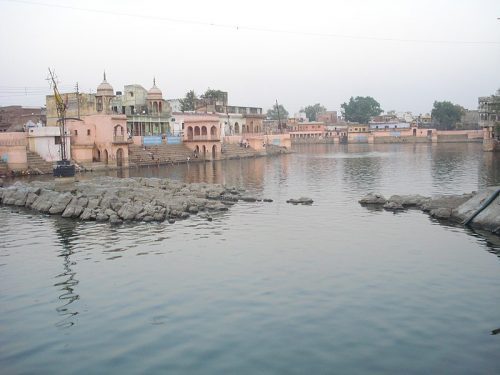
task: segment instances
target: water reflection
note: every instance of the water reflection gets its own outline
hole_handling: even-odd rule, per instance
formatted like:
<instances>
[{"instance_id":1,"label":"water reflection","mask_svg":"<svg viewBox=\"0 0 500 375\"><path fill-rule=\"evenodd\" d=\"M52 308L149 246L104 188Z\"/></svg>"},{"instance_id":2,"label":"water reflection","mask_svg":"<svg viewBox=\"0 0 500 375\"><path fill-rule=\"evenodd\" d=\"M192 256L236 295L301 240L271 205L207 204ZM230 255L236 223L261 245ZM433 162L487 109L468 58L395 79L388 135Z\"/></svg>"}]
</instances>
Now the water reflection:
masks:
<instances>
[{"instance_id":1,"label":"water reflection","mask_svg":"<svg viewBox=\"0 0 500 375\"><path fill-rule=\"evenodd\" d=\"M62 266L63 272L55 276L57 281L54 285L60 292L59 299L62 304L56 308L57 313L63 318L56 324L57 327L66 328L73 326L75 323L75 317L79 313L70 307L72 303L79 299L79 295L74 291L79 282L76 278L76 274L71 267L77 264L72 261L71 257L74 253L74 244L75 232L78 222L74 220L70 220L61 218L55 218L53 222L56 230L56 234L61 245L61 248L58 256L62 258L63 262Z\"/></svg>"}]
</instances>

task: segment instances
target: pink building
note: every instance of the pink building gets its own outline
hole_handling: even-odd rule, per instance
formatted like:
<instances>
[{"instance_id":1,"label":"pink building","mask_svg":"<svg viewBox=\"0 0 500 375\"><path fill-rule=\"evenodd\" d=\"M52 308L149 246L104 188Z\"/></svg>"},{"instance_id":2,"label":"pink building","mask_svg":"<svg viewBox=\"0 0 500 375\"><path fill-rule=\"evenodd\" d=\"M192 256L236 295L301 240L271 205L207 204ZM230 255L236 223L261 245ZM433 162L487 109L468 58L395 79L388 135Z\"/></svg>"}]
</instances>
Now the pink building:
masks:
<instances>
[{"instance_id":1,"label":"pink building","mask_svg":"<svg viewBox=\"0 0 500 375\"><path fill-rule=\"evenodd\" d=\"M193 151L193 157L212 160L220 159L221 153L221 141L219 116L214 114L200 114L195 113L191 114L184 114L183 117L184 122L183 135L183 141L186 146Z\"/></svg>"},{"instance_id":2,"label":"pink building","mask_svg":"<svg viewBox=\"0 0 500 375\"><path fill-rule=\"evenodd\" d=\"M71 159L80 164L89 166L91 163L100 162L103 166L120 167L128 167L128 146L133 142L127 132L127 117L124 115L104 115L94 115L84 116L80 119L68 119L66 124L71 137Z\"/></svg>"}]
</instances>

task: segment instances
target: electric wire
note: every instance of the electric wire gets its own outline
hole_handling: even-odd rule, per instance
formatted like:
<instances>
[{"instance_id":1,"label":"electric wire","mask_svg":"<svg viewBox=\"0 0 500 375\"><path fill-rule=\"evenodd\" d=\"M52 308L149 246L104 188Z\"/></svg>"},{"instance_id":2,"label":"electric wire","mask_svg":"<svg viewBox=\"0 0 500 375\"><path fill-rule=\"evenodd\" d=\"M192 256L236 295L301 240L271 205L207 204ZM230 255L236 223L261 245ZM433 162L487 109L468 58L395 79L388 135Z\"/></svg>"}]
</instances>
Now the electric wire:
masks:
<instances>
[{"instance_id":1,"label":"electric wire","mask_svg":"<svg viewBox=\"0 0 500 375\"><path fill-rule=\"evenodd\" d=\"M80 7L60 4L53 4L23 0L0 0L15 3L79 11L104 14L115 16L122 16L175 23L196 25L247 31L299 35L345 39L374 41L393 42L437 44L482 45L500 45L500 41L487 41L447 40L413 39L369 36L365 35L355 35L331 33L311 32L302 30L278 29L251 26L247 25L227 24L167 17L158 15L137 14L100 9Z\"/></svg>"}]
</instances>

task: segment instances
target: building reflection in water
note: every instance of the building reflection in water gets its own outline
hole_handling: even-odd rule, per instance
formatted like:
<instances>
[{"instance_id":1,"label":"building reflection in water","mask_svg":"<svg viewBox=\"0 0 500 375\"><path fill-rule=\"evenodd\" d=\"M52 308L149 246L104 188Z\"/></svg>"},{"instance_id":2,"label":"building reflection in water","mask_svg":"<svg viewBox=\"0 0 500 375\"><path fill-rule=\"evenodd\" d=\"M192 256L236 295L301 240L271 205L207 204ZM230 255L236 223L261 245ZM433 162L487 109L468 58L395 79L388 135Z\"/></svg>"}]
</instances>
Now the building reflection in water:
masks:
<instances>
[{"instance_id":1,"label":"building reflection in water","mask_svg":"<svg viewBox=\"0 0 500 375\"><path fill-rule=\"evenodd\" d=\"M74 252L74 240L76 236L75 232L78 222L75 220L60 218L54 218L53 222L55 227L57 236L61 246L58 257L62 258L62 272L55 277L57 281L54 285L60 293L59 298L61 304L57 307L56 311L60 315L61 319L56 325L57 327L68 328L74 325L76 321L75 317L79 313L71 306L79 297L75 290L79 282L76 278L76 272L71 268L77 264L71 259Z\"/></svg>"}]
</instances>

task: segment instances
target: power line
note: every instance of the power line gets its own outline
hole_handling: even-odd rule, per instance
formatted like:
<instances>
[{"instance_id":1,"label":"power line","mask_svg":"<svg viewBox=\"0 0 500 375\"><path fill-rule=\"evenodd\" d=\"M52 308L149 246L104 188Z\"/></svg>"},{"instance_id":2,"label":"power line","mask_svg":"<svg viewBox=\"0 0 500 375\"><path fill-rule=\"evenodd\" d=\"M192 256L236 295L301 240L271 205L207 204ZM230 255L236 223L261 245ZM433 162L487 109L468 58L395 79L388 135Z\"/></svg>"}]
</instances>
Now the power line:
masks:
<instances>
[{"instance_id":1,"label":"power line","mask_svg":"<svg viewBox=\"0 0 500 375\"><path fill-rule=\"evenodd\" d=\"M175 23L196 25L237 30L242 30L258 32L299 35L345 39L393 42L436 44L479 45L499 45L500 41L476 41L454 40L440 40L418 39L392 38L366 36L361 36L345 34L327 33L302 31L298 30L265 28L242 25L217 23L203 21L199 21L160 16L128 13L91 8L78 7L58 4L52 4L22 0L3 0L9 2L40 6L96 13L118 16L124 16L128 17L170 22Z\"/></svg>"}]
</instances>

